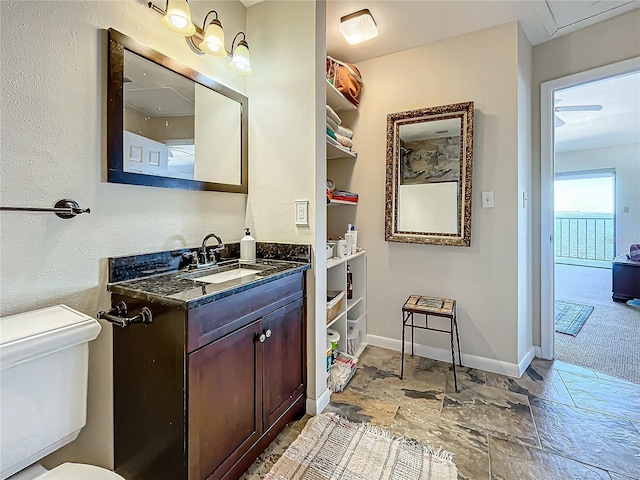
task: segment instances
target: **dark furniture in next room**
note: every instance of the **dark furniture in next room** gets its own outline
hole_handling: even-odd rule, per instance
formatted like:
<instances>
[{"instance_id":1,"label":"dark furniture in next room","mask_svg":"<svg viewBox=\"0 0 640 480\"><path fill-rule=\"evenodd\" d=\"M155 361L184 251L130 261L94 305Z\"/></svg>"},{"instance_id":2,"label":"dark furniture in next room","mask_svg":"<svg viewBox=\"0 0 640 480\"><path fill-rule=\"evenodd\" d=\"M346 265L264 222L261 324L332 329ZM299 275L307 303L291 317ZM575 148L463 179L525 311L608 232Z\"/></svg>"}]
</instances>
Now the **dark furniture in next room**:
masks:
<instances>
[{"instance_id":1,"label":"dark furniture in next room","mask_svg":"<svg viewBox=\"0 0 640 480\"><path fill-rule=\"evenodd\" d=\"M618 302L625 302L636 298L640 298L640 262L631 260L626 255L622 255L615 258L612 264L612 300Z\"/></svg>"}]
</instances>

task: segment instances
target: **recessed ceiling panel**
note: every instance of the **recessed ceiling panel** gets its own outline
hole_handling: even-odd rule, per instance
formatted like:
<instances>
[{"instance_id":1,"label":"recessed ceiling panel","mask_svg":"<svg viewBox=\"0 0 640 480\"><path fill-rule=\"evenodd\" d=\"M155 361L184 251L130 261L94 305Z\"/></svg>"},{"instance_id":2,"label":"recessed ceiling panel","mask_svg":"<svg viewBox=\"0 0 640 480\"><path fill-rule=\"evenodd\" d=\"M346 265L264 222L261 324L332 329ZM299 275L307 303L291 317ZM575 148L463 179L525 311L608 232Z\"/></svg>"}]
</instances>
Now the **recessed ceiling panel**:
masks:
<instances>
[{"instance_id":1,"label":"recessed ceiling panel","mask_svg":"<svg viewBox=\"0 0 640 480\"><path fill-rule=\"evenodd\" d=\"M622 6L635 3L631 0L601 0L597 1L589 0L576 0L572 1L560 0L547 0L547 4L559 28L563 28L573 24L614 10Z\"/></svg>"}]
</instances>

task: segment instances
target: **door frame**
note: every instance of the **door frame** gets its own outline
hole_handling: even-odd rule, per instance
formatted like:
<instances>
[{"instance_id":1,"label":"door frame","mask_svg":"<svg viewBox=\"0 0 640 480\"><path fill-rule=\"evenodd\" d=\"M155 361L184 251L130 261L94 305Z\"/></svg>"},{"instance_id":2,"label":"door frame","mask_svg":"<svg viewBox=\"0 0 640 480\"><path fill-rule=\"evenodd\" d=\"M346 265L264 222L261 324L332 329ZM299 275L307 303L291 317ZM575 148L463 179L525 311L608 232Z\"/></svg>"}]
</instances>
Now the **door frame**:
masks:
<instances>
[{"instance_id":1,"label":"door frame","mask_svg":"<svg viewBox=\"0 0 640 480\"><path fill-rule=\"evenodd\" d=\"M554 186L555 170L554 147L555 143L554 134L554 93L558 90L629 73L640 70L640 56L622 61L541 83L540 91L541 125L541 142L540 146L541 158L540 190L541 194L540 215L541 228L540 245L541 256L540 260L541 288L540 304L541 320L541 335L540 356L545 359L554 359L554 320L555 314L554 307L555 295L554 234Z\"/></svg>"}]
</instances>

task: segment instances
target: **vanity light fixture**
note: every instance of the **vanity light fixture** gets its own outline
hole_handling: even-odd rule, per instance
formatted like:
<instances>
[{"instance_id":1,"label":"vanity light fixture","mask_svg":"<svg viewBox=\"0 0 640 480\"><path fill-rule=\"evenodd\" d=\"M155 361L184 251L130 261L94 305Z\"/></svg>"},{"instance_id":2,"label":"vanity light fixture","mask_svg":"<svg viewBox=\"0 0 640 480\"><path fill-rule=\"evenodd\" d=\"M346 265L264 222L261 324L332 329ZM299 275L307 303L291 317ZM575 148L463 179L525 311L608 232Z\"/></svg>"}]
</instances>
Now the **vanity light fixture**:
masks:
<instances>
[{"instance_id":1,"label":"vanity light fixture","mask_svg":"<svg viewBox=\"0 0 640 480\"><path fill-rule=\"evenodd\" d=\"M162 19L162 23L165 28L174 34L186 37L192 35L196 32L196 28L191 19L190 9L187 0L167 0L167 5L166 12Z\"/></svg>"},{"instance_id":2,"label":"vanity light fixture","mask_svg":"<svg viewBox=\"0 0 640 480\"><path fill-rule=\"evenodd\" d=\"M232 44L232 60L228 65L229 69L238 74L245 75L249 75L253 72L250 65L250 55L248 45L246 41L244 32L239 32L234 38ZM244 38L238 42L234 50L233 46L236 40L241 34Z\"/></svg>"},{"instance_id":3,"label":"vanity light fixture","mask_svg":"<svg viewBox=\"0 0 640 480\"><path fill-rule=\"evenodd\" d=\"M345 16L341 17L339 28L339 31L350 45L354 45L376 37L378 34L378 29L376 23L368 9L364 9Z\"/></svg>"},{"instance_id":4,"label":"vanity light fixture","mask_svg":"<svg viewBox=\"0 0 640 480\"><path fill-rule=\"evenodd\" d=\"M224 32L216 11L213 10L208 12L203 23L204 36L202 41L199 45L200 50L216 58L224 58L227 54L224 45ZM207 26L207 19L211 13L215 14L215 18Z\"/></svg>"},{"instance_id":5,"label":"vanity light fixture","mask_svg":"<svg viewBox=\"0 0 640 480\"><path fill-rule=\"evenodd\" d=\"M148 2L148 7L163 15L162 22L163 26L173 33L184 37L191 50L198 55L207 54L216 58L232 57L228 68L235 73L243 75L250 75L253 71L250 65L250 58L249 49L244 32L238 32L233 39L230 53L224 47L225 42L222 24L218 17L218 13L214 10L209 11L205 17L202 29L194 25L191 19L190 9L187 0L167 0L166 10L162 10L152 2ZM241 34L242 39L235 43ZM208 22L210 15L215 16Z\"/></svg>"}]
</instances>

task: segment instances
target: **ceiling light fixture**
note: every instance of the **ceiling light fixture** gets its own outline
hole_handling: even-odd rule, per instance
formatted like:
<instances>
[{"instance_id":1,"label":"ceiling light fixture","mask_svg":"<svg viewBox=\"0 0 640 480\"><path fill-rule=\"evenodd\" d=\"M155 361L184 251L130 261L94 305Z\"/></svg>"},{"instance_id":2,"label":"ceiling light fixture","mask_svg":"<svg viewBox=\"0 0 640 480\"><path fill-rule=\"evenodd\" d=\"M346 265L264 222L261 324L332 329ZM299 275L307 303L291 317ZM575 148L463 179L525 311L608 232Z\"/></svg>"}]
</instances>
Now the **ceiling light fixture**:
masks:
<instances>
[{"instance_id":1,"label":"ceiling light fixture","mask_svg":"<svg viewBox=\"0 0 640 480\"><path fill-rule=\"evenodd\" d=\"M368 9L364 9L345 16L341 17L339 28L340 32L348 43L351 45L357 44L376 37L378 34L378 29L376 23Z\"/></svg>"},{"instance_id":2,"label":"ceiling light fixture","mask_svg":"<svg viewBox=\"0 0 640 480\"><path fill-rule=\"evenodd\" d=\"M235 73L243 75L250 75L253 71L250 65L250 55L245 33L240 31L234 37L230 52L225 49L224 42L224 33L222 24L218 17L218 13L214 10L209 11L206 15L201 29L192 23L190 8L187 0L167 0L166 9L162 10L152 2L148 2L148 7L163 15L162 23L165 28L173 33L184 37L191 50L198 55L207 54L216 58L233 57L228 66ZM241 34L242 38L233 49L236 40ZM210 15L215 16L208 22Z\"/></svg>"}]
</instances>

